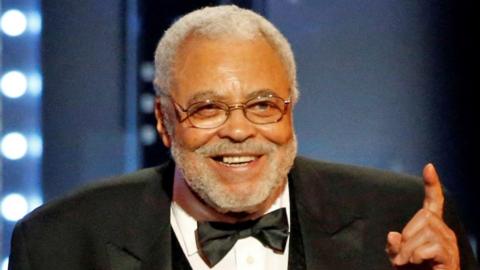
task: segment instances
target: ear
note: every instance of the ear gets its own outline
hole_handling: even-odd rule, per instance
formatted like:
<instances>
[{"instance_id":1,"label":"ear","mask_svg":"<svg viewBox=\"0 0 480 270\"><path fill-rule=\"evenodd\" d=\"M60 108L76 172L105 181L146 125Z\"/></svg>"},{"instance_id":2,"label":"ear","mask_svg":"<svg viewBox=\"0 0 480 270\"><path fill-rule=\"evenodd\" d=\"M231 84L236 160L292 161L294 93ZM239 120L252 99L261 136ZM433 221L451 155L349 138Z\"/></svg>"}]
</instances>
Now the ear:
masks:
<instances>
[{"instance_id":1,"label":"ear","mask_svg":"<svg viewBox=\"0 0 480 270\"><path fill-rule=\"evenodd\" d=\"M158 133L161 138L164 145L168 148L171 146L171 140L170 135L169 135L164 123L165 119L162 113L160 98L161 97L156 97L155 100L155 115L157 122L156 128Z\"/></svg>"}]
</instances>

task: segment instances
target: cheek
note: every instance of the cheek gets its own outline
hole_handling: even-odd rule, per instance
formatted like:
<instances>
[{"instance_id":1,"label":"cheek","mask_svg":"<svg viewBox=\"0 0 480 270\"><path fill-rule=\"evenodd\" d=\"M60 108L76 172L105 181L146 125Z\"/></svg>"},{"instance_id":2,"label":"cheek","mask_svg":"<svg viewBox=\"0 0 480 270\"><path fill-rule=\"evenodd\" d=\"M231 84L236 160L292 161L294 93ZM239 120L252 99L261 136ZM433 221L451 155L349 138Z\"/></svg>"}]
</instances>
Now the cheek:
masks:
<instances>
[{"instance_id":1,"label":"cheek","mask_svg":"<svg viewBox=\"0 0 480 270\"><path fill-rule=\"evenodd\" d=\"M178 125L175 131L175 136L174 140L182 144L186 148L193 151L202 146L208 143L215 135L215 129L199 129L195 128L185 127Z\"/></svg>"},{"instance_id":2,"label":"cheek","mask_svg":"<svg viewBox=\"0 0 480 270\"><path fill-rule=\"evenodd\" d=\"M288 143L293 137L293 131L291 117L286 117L286 119L282 119L282 121L278 123L270 125L263 125L259 126L259 131L265 139L274 143L278 145L282 145Z\"/></svg>"}]
</instances>

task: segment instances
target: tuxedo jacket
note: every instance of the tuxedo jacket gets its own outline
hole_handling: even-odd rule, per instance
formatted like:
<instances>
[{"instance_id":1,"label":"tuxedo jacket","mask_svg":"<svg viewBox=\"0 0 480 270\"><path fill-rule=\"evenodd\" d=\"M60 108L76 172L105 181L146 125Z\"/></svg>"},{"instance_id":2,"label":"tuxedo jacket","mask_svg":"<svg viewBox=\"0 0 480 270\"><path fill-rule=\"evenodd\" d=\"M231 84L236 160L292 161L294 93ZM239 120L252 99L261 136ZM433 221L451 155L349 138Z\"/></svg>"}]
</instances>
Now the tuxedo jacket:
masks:
<instances>
[{"instance_id":1,"label":"tuxedo jacket","mask_svg":"<svg viewBox=\"0 0 480 270\"><path fill-rule=\"evenodd\" d=\"M141 170L132 174L114 178L76 192L70 195L44 205L23 218L15 227L12 239L9 270L78 270L82 269L109 270L160 270L175 269L175 257L180 254L172 254L172 241L177 241L171 232L170 211L174 165L172 160L158 167ZM299 234L302 252L298 253L295 246L290 249L291 253L302 254L306 269L363 269L367 270L392 269L385 252L386 236L389 231L400 231L422 206L424 195L421 179L372 169L321 162L298 157L289 174L291 200L298 222L292 225ZM462 270L477 269L476 263L462 227L447 200L445 212L446 223L457 233L461 255Z\"/></svg>"}]
</instances>

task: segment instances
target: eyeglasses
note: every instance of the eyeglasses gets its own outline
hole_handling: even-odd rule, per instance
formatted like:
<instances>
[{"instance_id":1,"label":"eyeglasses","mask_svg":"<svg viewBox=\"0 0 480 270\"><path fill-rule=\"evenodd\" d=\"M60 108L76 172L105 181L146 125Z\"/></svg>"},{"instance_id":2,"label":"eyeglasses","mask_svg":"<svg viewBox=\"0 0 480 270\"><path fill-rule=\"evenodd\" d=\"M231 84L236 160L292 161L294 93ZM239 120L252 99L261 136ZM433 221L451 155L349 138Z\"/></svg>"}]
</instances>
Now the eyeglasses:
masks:
<instances>
[{"instance_id":1,"label":"eyeglasses","mask_svg":"<svg viewBox=\"0 0 480 270\"><path fill-rule=\"evenodd\" d=\"M177 108L186 114L186 117L182 118L176 109L176 114L179 122L183 122L187 120L195 127L204 129L215 128L220 126L227 121L230 115L231 111L241 109L246 119L255 124L269 124L279 122L287 111L288 106L291 102L291 99L285 100L272 94L268 94L255 97L243 103L231 104L213 100L207 100L194 103L185 109L180 105L170 96L169 97L173 103Z\"/></svg>"}]
</instances>

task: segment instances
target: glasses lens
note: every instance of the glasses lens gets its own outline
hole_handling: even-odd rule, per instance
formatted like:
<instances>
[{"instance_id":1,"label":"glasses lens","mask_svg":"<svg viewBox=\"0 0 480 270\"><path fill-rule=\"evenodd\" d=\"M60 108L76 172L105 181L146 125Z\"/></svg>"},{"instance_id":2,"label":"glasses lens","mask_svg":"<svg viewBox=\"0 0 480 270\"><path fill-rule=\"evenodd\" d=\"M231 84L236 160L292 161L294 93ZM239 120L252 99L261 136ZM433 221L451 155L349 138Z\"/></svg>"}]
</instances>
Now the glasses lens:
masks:
<instances>
[{"instance_id":1,"label":"glasses lens","mask_svg":"<svg viewBox=\"0 0 480 270\"><path fill-rule=\"evenodd\" d=\"M276 97L258 97L251 100L245 104L246 110L246 115L249 120L255 123L262 124L272 123L276 122L281 119L284 113L285 107L285 103L282 98Z\"/></svg>"},{"instance_id":2,"label":"glasses lens","mask_svg":"<svg viewBox=\"0 0 480 270\"><path fill-rule=\"evenodd\" d=\"M211 101L206 101L191 105L188 110L189 119L194 126L201 128L211 128L216 127L222 124L226 120L228 107L224 104L219 103Z\"/></svg>"}]
</instances>

